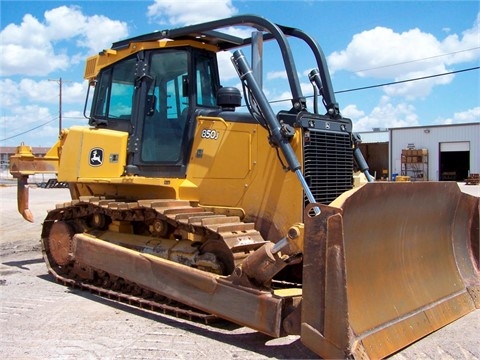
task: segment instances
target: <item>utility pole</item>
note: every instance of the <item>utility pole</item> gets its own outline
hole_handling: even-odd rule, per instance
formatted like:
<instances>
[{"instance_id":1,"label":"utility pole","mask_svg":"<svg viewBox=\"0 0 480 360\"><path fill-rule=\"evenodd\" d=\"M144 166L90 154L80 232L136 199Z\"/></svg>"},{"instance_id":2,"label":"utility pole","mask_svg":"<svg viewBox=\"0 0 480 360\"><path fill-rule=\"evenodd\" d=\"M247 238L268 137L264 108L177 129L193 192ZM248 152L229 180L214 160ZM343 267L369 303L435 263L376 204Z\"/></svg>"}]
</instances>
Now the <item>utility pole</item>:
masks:
<instances>
[{"instance_id":1,"label":"utility pole","mask_svg":"<svg viewBox=\"0 0 480 360\"><path fill-rule=\"evenodd\" d=\"M58 80L56 79L49 79L49 81L56 81L59 85L59 135L61 134L62 128L62 92L63 82L61 76Z\"/></svg>"}]
</instances>

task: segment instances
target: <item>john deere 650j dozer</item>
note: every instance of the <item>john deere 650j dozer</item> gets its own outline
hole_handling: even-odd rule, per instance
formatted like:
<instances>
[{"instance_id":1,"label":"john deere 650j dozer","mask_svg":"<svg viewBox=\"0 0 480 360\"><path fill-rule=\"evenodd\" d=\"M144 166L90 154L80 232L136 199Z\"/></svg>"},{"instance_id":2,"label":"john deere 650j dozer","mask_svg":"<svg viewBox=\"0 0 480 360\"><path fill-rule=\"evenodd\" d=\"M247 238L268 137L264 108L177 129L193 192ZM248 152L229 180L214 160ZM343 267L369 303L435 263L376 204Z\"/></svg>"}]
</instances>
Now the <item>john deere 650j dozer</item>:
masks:
<instances>
[{"instance_id":1,"label":"john deere 650j dozer","mask_svg":"<svg viewBox=\"0 0 480 360\"><path fill-rule=\"evenodd\" d=\"M174 310L201 317L214 315L276 337L286 334L299 334L303 343L322 357L384 357L479 307L478 199L460 192L456 183L374 183L352 132L352 121L341 116L323 54L317 42L299 29L276 25L260 17L247 15L143 35L119 42L87 60L85 77L94 88L88 127L74 127L63 131L58 141L42 159L34 157L27 146L20 146L11 160L11 173L18 178L19 210L27 220L33 220L28 207L28 174L55 171L59 181L68 183L73 201L56 206L43 221L42 241L45 260L51 273L63 283L162 308L159 298L167 297L190 308ZM262 90L260 78L264 41L276 41L284 63L292 98L291 109L274 113ZM308 112L287 38L306 44L315 62L309 76L316 92L314 112ZM241 103L240 90L220 86L216 53L232 50L232 62L242 83L249 113L235 110ZM255 30L249 38L239 38L221 30L233 26L247 26ZM353 187L352 173L355 166L362 170L369 182ZM243 46L251 52L254 72L242 52ZM326 111L320 115L316 101L321 95Z\"/></svg>"}]
</instances>

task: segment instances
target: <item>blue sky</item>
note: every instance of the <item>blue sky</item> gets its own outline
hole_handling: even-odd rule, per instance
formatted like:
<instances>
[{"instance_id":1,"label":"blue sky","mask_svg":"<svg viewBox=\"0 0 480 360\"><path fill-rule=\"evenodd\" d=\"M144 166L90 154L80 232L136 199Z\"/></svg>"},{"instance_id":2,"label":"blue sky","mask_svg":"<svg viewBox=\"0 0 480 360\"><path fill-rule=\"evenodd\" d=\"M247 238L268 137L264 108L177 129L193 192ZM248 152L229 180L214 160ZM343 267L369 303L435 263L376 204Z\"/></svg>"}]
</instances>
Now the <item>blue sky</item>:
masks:
<instances>
[{"instance_id":1,"label":"blue sky","mask_svg":"<svg viewBox=\"0 0 480 360\"><path fill-rule=\"evenodd\" d=\"M280 24L300 28L317 39L327 58L335 91L339 91L466 70L462 72L394 85L340 93L336 95L342 114L353 119L354 131L367 131L377 127L419 126L480 121L480 55L480 1L303 1L207 0L185 1L178 0L134 1L14 1L2 0L0 29L0 146L14 146L22 142L32 146L50 146L56 141L58 133L59 89L58 79L62 78L63 127L87 123L82 115L87 85L83 79L84 61L86 57L110 46L113 41L158 30L243 14L257 14ZM273 50L266 45L264 70L264 88L269 100L289 99L284 70ZM294 42L293 47L304 95L313 94L306 75L314 65L303 47ZM239 86L239 82L232 68L222 68L223 85ZM274 109L279 111L283 104L275 103Z\"/></svg>"}]
</instances>

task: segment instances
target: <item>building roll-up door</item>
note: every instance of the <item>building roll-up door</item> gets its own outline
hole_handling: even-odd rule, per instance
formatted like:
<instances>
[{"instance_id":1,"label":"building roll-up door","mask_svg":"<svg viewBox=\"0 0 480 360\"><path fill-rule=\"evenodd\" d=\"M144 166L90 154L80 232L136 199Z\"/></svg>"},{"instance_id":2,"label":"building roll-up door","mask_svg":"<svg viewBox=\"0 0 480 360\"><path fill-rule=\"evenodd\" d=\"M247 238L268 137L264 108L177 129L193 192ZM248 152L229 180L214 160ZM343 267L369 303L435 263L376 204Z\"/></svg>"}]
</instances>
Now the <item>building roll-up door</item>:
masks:
<instances>
[{"instance_id":1,"label":"building roll-up door","mask_svg":"<svg viewBox=\"0 0 480 360\"><path fill-rule=\"evenodd\" d=\"M468 175L470 166L470 142L466 141L461 142L444 142L440 143L440 180L447 181L462 181L469 176Z\"/></svg>"},{"instance_id":2,"label":"building roll-up door","mask_svg":"<svg viewBox=\"0 0 480 360\"><path fill-rule=\"evenodd\" d=\"M466 151L470 151L470 143L467 141L463 142L446 142L440 143L440 151L443 152L449 152Z\"/></svg>"}]
</instances>

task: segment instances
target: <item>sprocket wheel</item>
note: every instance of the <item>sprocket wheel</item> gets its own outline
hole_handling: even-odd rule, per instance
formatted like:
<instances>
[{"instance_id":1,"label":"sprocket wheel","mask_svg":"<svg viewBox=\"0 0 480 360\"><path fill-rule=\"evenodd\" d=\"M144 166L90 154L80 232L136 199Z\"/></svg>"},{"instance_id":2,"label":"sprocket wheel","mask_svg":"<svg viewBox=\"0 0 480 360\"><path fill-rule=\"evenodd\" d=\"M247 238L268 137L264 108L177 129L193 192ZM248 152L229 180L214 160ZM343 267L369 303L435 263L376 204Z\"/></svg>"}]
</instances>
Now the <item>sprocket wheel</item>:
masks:
<instances>
[{"instance_id":1,"label":"sprocket wheel","mask_svg":"<svg viewBox=\"0 0 480 360\"><path fill-rule=\"evenodd\" d=\"M51 227L47 241L48 245L48 252L51 257L55 262L58 266L63 266L67 265L72 262L72 240L75 233L72 227L67 222L61 221L57 221Z\"/></svg>"}]
</instances>

